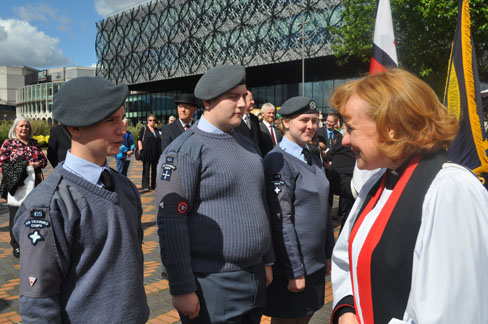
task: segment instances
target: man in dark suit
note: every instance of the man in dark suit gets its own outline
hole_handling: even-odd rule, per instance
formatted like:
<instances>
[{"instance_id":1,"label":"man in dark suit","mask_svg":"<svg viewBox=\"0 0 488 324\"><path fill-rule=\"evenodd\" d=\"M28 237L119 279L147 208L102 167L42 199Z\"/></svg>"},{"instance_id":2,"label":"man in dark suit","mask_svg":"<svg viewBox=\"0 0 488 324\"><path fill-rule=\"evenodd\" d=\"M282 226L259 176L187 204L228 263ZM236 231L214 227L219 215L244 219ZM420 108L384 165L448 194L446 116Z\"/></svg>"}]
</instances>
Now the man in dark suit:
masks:
<instances>
[{"instance_id":1,"label":"man in dark suit","mask_svg":"<svg viewBox=\"0 0 488 324\"><path fill-rule=\"evenodd\" d=\"M333 194L340 195L340 200L336 219L343 217L343 224L354 202L354 198L351 192L350 182L351 182L355 161L355 156L349 147L342 146L342 134L335 129L338 121L338 116L334 113L327 115L326 126L317 130L317 135L320 142L324 143L327 147L327 152L324 159L327 167L327 176L331 186L329 198L329 203L332 207L333 198Z\"/></svg>"},{"instance_id":2,"label":"man in dark suit","mask_svg":"<svg viewBox=\"0 0 488 324\"><path fill-rule=\"evenodd\" d=\"M240 125L234 128L235 131L251 139L256 146L262 153L262 145L263 137L260 130L259 121L258 117L251 113L254 105L254 101L252 93L248 89L246 99L247 104L245 113L243 116L242 121Z\"/></svg>"},{"instance_id":3,"label":"man in dark suit","mask_svg":"<svg viewBox=\"0 0 488 324\"><path fill-rule=\"evenodd\" d=\"M264 156L277 144L281 141L282 135L278 128L274 125L274 121L276 114L276 110L273 104L269 103L264 103L261 109L261 115L264 117L260 125L260 129L262 134L263 139L262 152Z\"/></svg>"},{"instance_id":4,"label":"man in dark suit","mask_svg":"<svg viewBox=\"0 0 488 324\"><path fill-rule=\"evenodd\" d=\"M193 94L179 94L174 99L176 106L177 104L178 119L171 123L166 125L161 128L162 137L161 141L162 151L178 136L183 133L191 127L194 123L193 116L198 106L198 102Z\"/></svg>"},{"instance_id":5,"label":"man in dark suit","mask_svg":"<svg viewBox=\"0 0 488 324\"><path fill-rule=\"evenodd\" d=\"M336 148L341 145L342 139L342 134L335 129L337 125L338 120L338 116L332 113L327 116L326 122L326 126L317 129L318 140L323 143L327 146L327 154L330 158ZM326 156L326 160L329 160Z\"/></svg>"},{"instance_id":6,"label":"man in dark suit","mask_svg":"<svg viewBox=\"0 0 488 324\"><path fill-rule=\"evenodd\" d=\"M71 139L68 134L66 130L61 125L57 125L52 127L50 131L50 135L48 143L47 157L53 168L57 167L57 164L65 160L66 155L67 151L71 148Z\"/></svg>"}]
</instances>

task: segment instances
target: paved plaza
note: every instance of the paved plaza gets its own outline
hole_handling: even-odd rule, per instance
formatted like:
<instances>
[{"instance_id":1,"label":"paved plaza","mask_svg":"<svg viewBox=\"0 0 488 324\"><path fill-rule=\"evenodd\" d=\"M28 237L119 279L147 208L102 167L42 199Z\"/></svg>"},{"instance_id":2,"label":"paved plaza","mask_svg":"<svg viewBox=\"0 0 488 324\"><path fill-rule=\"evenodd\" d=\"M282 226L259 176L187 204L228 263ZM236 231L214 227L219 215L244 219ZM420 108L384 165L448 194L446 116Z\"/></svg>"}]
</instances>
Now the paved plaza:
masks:
<instances>
[{"instance_id":1,"label":"paved plaza","mask_svg":"<svg viewBox=\"0 0 488 324\"><path fill-rule=\"evenodd\" d=\"M179 317L172 305L167 281L161 278L161 265L157 232L155 195L153 191L140 194L144 211L142 219L144 231L144 243L143 247L144 257L144 283L150 309L150 315L148 323L154 324L171 323L180 323ZM19 260L12 255L12 249L9 243L10 239L8 228L8 210L5 200L1 199L0 206L0 324L7 323L22 323L19 314L18 292L19 282L18 276L19 268ZM332 293L330 285L330 278L327 278L325 297L325 306L314 315L310 323L316 324L321 323L329 323L330 319L332 299ZM128 173L129 178L140 188L141 184L142 165L141 161L132 161ZM115 159L109 158L109 165L115 169ZM52 169L49 165L44 171L45 176L49 175ZM270 319L263 316L261 323L269 323ZM339 230L336 226L336 235Z\"/></svg>"}]
</instances>

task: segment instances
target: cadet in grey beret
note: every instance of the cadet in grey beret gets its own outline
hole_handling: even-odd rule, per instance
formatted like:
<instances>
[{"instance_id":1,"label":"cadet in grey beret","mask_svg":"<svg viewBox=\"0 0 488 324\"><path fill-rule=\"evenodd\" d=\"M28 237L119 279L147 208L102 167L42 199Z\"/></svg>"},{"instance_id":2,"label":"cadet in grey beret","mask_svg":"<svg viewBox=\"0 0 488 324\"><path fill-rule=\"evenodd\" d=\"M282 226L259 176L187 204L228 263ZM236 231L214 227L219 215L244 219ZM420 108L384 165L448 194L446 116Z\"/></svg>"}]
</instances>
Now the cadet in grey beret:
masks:
<instances>
[{"instance_id":1,"label":"cadet in grey beret","mask_svg":"<svg viewBox=\"0 0 488 324\"><path fill-rule=\"evenodd\" d=\"M299 96L300 97L293 97L287 100L283 103L279 112L283 116L290 116L298 114L317 113L318 115L318 111L316 109L316 102L312 98Z\"/></svg>"},{"instance_id":2,"label":"cadet in grey beret","mask_svg":"<svg viewBox=\"0 0 488 324\"><path fill-rule=\"evenodd\" d=\"M95 77L79 77L65 83L54 96L52 112L55 119L62 125L80 127L93 125L103 120L111 115L115 112L124 104L125 100L129 93L128 85L124 84L115 85L110 81L100 76Z\"/></svg>"},{"instance_id":3,"label":"cadet in grey beret","mask_svg":"<svg viewBox=\"0 0 488 324\"><path fill-rule=\"evenodd\" d=\"M209 70L201 77L196 86L194 92L196 97L202 100L210 100L216 98L239 85L246 83L246 75L245 68L240 65L223 65L221 66L217 66Z\"/></svg>"}]
</instances>

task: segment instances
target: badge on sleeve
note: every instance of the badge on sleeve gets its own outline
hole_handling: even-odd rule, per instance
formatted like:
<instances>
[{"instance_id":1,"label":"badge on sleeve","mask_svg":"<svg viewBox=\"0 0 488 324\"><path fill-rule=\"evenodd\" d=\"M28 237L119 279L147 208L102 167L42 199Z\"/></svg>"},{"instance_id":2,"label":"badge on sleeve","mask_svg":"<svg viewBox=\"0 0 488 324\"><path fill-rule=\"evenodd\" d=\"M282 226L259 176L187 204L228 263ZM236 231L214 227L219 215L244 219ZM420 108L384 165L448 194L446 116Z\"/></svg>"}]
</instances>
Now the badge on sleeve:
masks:
<instances>
[{"instance_id":1,"label":"badge on sleeve","mask_svg":"<svg viewBox=\"0 0 488 324\"><path fill-rule=\"evenodd\" d=\"M269 182L274 185L274 187L273 191L277 194L278 194L282 191L281 187L285 184L282 180L281 182L281 175L279 174L275 174L272 176L272 180Z\"/></svg>"},{"instance_id":2,"label":"badge on sleeve","mask_svg":"<svg viewBox=\"0 0 488 324\"><path fill-rule=\"evenodd\" d=\"M29 283L31 287L34 286L35 282L36 284L37 278L35 277L29 276Z\"/></svg>"},{"instance_id":3,"label":"badge on sleeve","mask_svg":"<svg viewBox=\"0 0 488 324\"><path fill-rule=\"evenodd\" d=\"M44 219L46 215L45 211L40 209L32 209L31 211L30 209L30 214L31 218L40 219Z\"/></svg>"},{"instance_id":4,"label":"badge on sleeve","mask_svg":"<svg viewBox=\"0 0 488 324\"><path fill-rule=\"evenodd\" d=\"M36 228L43 228L48 227L51 225L49 221L41 219L37 219L33 218L35 219L30 219L24 222L24 224L25 226L33 229Z\"/></svg>"},{"instance_id":5,"label":"badge on sleeve","mask_svg":"<svg viewBox=\"0 0 488 324\"><path fill-rule=\"evenodd\" d=\"M182 201L177 204L177 212L182 215L185 214L188 210L188 203L184 201Z\"/></svg>"},{"instance_id":6,"label":"badge on sleeve","mask_svg":"<svg viewBox=\"0 0 488 324\"><path fill-rule=\"evenodd\" d=\"M33 231L35 232L29 234L28 237L31 242L35 247L39 241L43 241L44 239L44 238L40 233L38 230Z\"/></svg>"},{"instance_id":7,"label":"badge on sleeve","mask_svg":"<svg viewBox=\"0 0 488 324\"><path fill-rule=\"evenodd\" d=\"M176 170L177 167L174 164L174 158L172 157L166 157L166 161L161 167L163 170L161 174L161 180L168 181L170 181L172 173L172 171Z\"/></svg>"}]
</instances>

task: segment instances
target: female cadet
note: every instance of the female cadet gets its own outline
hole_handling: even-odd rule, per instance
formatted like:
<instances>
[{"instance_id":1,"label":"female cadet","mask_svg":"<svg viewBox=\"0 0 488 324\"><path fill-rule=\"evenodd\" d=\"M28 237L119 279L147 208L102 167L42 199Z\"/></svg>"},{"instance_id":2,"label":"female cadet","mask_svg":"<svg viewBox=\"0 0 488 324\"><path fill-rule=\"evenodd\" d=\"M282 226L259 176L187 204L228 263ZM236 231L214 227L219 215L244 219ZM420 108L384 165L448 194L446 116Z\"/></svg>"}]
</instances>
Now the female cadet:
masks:
<instances>
[{"instance_id":1,"label":"female cadet","mask_svg":"<svg viewBox=\"0 0 488 324\"><path fill-rule=\"evenodd\" d=\"M486 270L488 266L488 193L470 171L456 164L447 162L445 149L456 136L457 122L439 101L433 90L425 83L409 73L399 69L393 69L342 85L332 96L331 103L345 118L347 129L342 145L350 146L356 157L358 168L369 170L381 168L386 169L371 176L361 189L335 247L332 260L332 283L334 295L333 323L365 323L370 324L396 323L488 323L487 303L488 297Z\"/></svg>"},{"instance_id":2,"label":"female cadet","mask_svg":"<svg viewBox=\"0 0 488 324\"><path fill-rule=\"evenodd\" d=\"M318 123L318 114L315 103L312 99L304 97L294 97L287 100L279 111L282 116L282 126L285 134L281 142L268 153L264 160L268 201L271 218L273 243L276 259L273 269L274 280L268 288L265 314L272 317L272 323L308 323L314 312L321 308L324 302L325 277L330 270L330 259L334 243L332 222L326 198L329 192L329 184L319 157L309 152L307 145L314 136Z\"/></svg>"}]
</instances>

